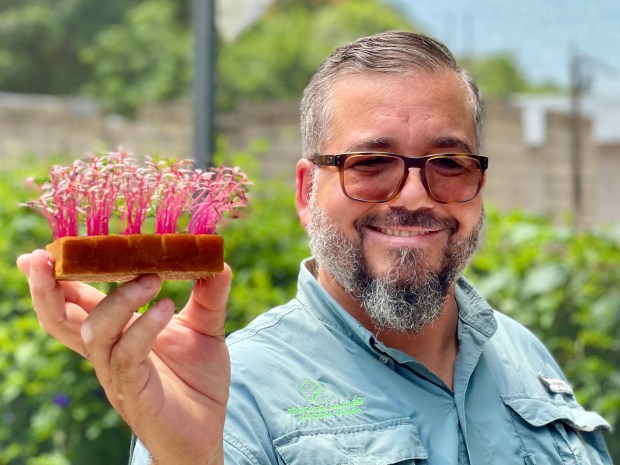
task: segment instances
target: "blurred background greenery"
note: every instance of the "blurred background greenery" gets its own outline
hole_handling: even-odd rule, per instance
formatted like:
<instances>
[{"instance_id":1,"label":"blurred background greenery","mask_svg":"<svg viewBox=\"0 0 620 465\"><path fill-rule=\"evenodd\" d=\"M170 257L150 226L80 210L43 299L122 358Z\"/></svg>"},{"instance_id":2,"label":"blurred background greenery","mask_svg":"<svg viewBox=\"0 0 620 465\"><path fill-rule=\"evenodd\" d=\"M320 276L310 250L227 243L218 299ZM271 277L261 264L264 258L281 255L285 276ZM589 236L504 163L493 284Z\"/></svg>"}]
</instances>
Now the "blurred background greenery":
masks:
<instances>
[{"instance_id":1,"label":"blurred background greenery","mask_svg":"<svg viewBox=\"0 0 620 465\"><path fill-rule=\"evenodd\" d=\"M495 307L524 323L536 333L553 352L573 384L579 401L604 415L617 428L607 439L616 461L620 462L620 337L620 226L611 224L579 229L522 211L502 212L487 204L487 223L482 248L466 273ZM51 237L44 219L19 204L36 196L23 182L28 176L45 177L52 163L69 163L77 154L60 153L49 159L34 153L0 154L4 168L0 171L0 283L0 442L0 465L97 465L126 463L130 433L108 404L88 364L47 336L40 328L32 309L26 281L14 266L17 255L45 245ZM174 0L1 0L0 5L0 91L60 95L90 95L108 112L131 118L143 104L190 98L192 69L191 2ZM313 69L335 46L360 36L388 29L419 29L395 10L376 0L275 0L263 16L234 39L218 43L218 110L225 111L246 100L298 99ZM269 143L260 140L241 151L232 151L225 139L218 138L217 162L241 166L254 181L250 206L239 219L223 225L227 260L235 271L226 331L242 327L259 313L294 297L299 261L308 255L307 240L296 216L291 179L261 179L260 154L269 150ZM485 95L502 98L516 92L566 92L553 84L531 84L508 53L463 60L476 77ZM192 283L170 282L161 291L183 306Z\"/></svg>"},{"instance_id":2,"label":"blurred background greenery","mask_svg":"<svg viewBox=\"0 0 620 465\"><path fill-rule=\"evenodd\" d=\"M191 92L192 60L191 2L167 0L109 0L105 2L94 0L3 0L0 4L0 91L60 95L91 95L110 112L132 115L141 104L187 98ZM360 36L388 29L417 29L401 13L377 0L277 0L261 18L232 41L220 41L218 56L218 103L220 109L229 108L241 99L266 100L276 98L297 98L315 68L336 46ZM472 60L468 67L477 78L487 96L504 96L524 90L549 90L553 84L530 85L509 54L499 54Z\"/></svg>"}]
</instances>

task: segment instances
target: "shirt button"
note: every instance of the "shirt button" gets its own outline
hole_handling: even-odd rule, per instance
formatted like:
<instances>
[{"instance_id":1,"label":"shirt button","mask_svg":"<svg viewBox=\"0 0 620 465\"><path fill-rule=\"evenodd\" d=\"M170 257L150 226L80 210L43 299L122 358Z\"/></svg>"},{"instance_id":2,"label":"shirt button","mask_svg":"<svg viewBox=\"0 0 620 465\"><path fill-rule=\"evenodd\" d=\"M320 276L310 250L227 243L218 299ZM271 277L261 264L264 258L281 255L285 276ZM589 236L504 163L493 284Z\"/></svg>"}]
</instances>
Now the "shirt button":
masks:
<instances>
[{"instance_id":1,"label":"shirt button","mask_svg":"<svg viewBox=\"0 0 620 465\"><path fill-rule=\"evenodd\" d=\"M380 362L384 364L388 364L389 363L389 359L388 357L384 355L380 355L379 358Z\"/></svg>"}]
</instances>

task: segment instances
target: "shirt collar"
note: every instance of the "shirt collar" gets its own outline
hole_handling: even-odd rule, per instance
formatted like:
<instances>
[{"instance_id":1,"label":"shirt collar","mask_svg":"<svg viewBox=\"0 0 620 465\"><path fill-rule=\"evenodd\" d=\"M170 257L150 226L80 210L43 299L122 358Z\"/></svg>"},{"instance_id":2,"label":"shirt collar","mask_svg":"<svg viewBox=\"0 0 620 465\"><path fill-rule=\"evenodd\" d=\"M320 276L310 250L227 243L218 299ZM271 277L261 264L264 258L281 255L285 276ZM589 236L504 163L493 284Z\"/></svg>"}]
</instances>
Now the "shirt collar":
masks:
<instances>
[{"instance_id":1,"label":"shirt collar","mask_svg":"<svg viewBox=\"0 0 620 465\"><path fill-rule=\"evenodd\" d=\"M348 312L321 286L316 278L317 272L316 263L312 257L303 261L301 266L299 278L297 298L304 306L308 310L317 318L327 326L345 334L359 345L366 346L372 350L370 342L373 335L356 319Z\"/></svg>"},{"instance_id":2,"label":"shirt collar","mask_svg":"<svg viewBox=\"0 0 620 465\"><path fill-rule=\"evenodd\" d=\"M483 338L487 339L493 336L497 329L497 323L493 310L483 297L479 294L470 282L462 276L457 282L455 291L456 299L459 310L459 318L462 323L469 326L481 334Z\"/></svg>"}]
</instances>

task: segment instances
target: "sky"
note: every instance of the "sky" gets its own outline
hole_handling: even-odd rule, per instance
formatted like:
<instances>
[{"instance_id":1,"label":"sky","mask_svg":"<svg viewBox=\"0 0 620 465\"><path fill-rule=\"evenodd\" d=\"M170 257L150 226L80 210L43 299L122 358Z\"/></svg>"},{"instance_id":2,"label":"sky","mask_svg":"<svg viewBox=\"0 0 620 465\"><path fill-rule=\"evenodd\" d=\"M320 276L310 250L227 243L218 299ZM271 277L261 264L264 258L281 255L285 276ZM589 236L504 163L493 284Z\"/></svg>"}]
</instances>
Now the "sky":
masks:
<instances>
[{"instance_id":1,"label":"sky","mask_svg":"<svg viewBox=\"0 0 620 465\"><path fill-rule=\"evenodd\" d=\"M553 82L565 88L569 87L569 56L579 56L580 69L590 84L589 91L590 95L620 97L620 0L381 0L396 7L405 13L411 21L423 31L445 43L457 57L467 55L482 55L497 52L509 52L514 56L520 68L533 83Z\"/></svg>"}]
</instances>

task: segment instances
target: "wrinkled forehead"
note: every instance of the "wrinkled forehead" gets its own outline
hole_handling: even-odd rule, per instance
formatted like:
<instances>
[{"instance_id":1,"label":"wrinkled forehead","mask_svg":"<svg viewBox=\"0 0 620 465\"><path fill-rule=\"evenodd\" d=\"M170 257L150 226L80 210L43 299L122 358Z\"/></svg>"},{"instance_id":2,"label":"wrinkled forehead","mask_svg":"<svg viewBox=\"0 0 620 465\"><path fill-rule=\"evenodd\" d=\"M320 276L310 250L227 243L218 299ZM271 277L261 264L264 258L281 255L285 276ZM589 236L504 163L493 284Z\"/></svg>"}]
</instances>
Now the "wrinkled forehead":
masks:
<instances>
[{"instance_id":1,"label":"wrinkled forehead","mask_svg":"<svg viewBox=\"0 0 620 465\"><path fill-rule=\"evenodd\" d=\"M479 135L475 115L475 100L470 94L469 88L460 75L452 69L446 68L439 70L417 69L398 72L382 72L368 71L362 72L352 69L342 73L334 80L327 98L327 111L323 122L329 129L328 133L331 139L338 120L354 118L357 112L376 106L393 107L423 105L429 107L445 108L465 115L475 134L470 142L473 152L477 150L479 143L478 139ZM321 145L325 146L328 142L326 138Z\"/></svg>"}]
</instances>

